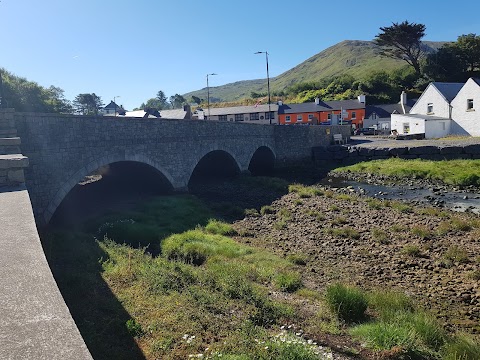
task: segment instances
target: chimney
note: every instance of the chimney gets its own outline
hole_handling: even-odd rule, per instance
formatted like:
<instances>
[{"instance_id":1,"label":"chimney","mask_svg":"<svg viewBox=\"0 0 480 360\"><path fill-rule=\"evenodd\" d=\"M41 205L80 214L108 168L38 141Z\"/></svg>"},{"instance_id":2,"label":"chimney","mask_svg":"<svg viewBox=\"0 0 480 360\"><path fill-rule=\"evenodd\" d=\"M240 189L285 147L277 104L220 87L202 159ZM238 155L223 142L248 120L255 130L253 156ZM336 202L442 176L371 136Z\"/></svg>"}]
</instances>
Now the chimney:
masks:
<instances>
[{"instance_id":1,"label":"chimney","mask_svg":"<svg viewBox=\"0 0 480 360\"><path fill-rule=\"evenodd\" d=\"M278 101L278 105L281 106L283 105L283 102L282 101Z\"/></svg>"},{"instance_id":2,"label":"chimney","mask_svg":"<svg viewBox=\"0 0 480 360\"><path fill-rule=\"evenodd\" d=\"M402 91L401 95L400 96L400 104L405 105L407 104L407 93L404 92L406 91Z\"/></svg>"},{"instance_id":3,"label":"chimney","mask_svg":"<svg viewBox=\"0 0 480 360\"><path fill-rule=\"evenodd\" d=\"M183 106L183 110L186 112L185 119L190 119L192 118L192 114L190 105L186 104Z\"/></svg>"},{"instance_id":4,"label":"chimney","mask_svg":"<svg viewBox=\"0 0 480 360\"><path fill-rule=\"evenodd\" d=\"M366 96L363 94L362 94L358 96L358 101L361 103L365 104L366 102Z\"/></svg>"},{"instance_id":5,"label":"chimney","mask_svg":"<svg viewBox=\"0 0 480 360\"><path fill-rule=\"evenodd\" d=\"M315 104L318 105L320 104L320 100L319 97L316 97L315 100Z\"/></svg>"}]
</instances>

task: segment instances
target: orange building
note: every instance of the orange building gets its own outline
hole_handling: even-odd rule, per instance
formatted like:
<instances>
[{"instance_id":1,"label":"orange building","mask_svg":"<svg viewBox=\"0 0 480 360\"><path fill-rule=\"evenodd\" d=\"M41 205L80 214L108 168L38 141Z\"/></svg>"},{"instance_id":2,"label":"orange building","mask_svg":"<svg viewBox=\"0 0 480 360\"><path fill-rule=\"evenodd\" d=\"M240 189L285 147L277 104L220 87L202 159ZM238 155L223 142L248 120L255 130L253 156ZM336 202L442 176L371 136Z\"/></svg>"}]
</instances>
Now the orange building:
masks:
<instances>
[{"instance_id":1,"label":"orange building","mask_svg":"<svg viewBox=\"0 0 480 360\"><path fill-rule=\"evenodd\" d=\"M298 124L319 124L323 123L328 124L331 120L333 115L339 115L343 112L342 120L351 122L352 126L356 128L363 127L363 120L365 117L365 96L361 95L355 100L325 101L321 101L317 98L315 102L295 104L280 104L278 110L278 116L279 124L283 125Z\"/></svg>"}]
</instances>

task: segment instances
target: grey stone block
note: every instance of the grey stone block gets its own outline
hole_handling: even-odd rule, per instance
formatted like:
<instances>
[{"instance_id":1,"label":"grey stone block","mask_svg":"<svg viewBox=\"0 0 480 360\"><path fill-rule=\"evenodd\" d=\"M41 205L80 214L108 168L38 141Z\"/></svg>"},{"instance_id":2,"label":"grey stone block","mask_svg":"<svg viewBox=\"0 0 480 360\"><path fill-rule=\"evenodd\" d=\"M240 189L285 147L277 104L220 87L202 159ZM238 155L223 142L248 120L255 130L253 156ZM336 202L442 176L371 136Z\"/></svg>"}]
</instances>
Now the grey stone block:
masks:
<instances>
[{"instance_id":1,"label":"grey stone block","mask_svg":"<svg viewBox=\"0 0 480 360\"><path fill-rule=\"evenodd\" d=\"M408 149L408 153L413 155L430 154L439 154L440 152L439 148L436 146L420 146L416 147L409 147Z\"/></svg>"},{"instance_id":2,"label":"grey stone block","mask_svg":"<svg viewBox=\"0 0 480 360\"><path fill-rule=\"evenodd\" d=\"M463 153L464 149L463 147L459 146L441 146L440 148L439 146L440 154L459 154Z\"/></svg>"},{"instance_id":3,"label":"grey stone block","mask_svg":"<svg viewBox=\"0 0 480 360\"><path fill-rule=\"evenodd\" d=\"M472 145L467 145L463 147L465 153L468 154L480 154L480 144L470 144Z\"/></svg>"},{"instance_id":4,"label":"grey stone block","mask_svg":"<svg viewBox=\"0 0 480 360\"><path fill-rule=\"evenodd\" d=\"M397 156L405 154L407 154L408 150L408 147L404 146L406 147L394 147L389 149L389 154L393 156Z\"/></svg>"},{"instance_id":5,"label":"grey stone block","mask_svg":"<svg viewBox=\"0 0 480 360\"><path fill-rule=\"evenodd\" d=\"M23 169L16 169L14 170L9 170L7 174L7 177L8 181L19 183L23 183L25 181Z\"/></svg>"},{"instance_id":6,"label":"grey stone block","mask_svg":"<svg viewBox=\"0 0 480 360\"><path fill-rule=\"evenodd\" d=\"M362 156L373 156L375 149L370 148L360 147L358 150L359 155Z\"/></svg>"},{"instance_id":7,"label":"grey stone block","mask_svg":"<svg viewBox=\"0 0 480 360\"><path fill-rule=\"evenodd\" d=\"M374 148L374 152L373 156L376 157L388 157L389 153L389 149L387 148L376 148L375 150Z\"/></svg>"},{"instance_id":8,"label":"grey stone block","mask_svg":"<svg viewBox=\"0 0 480 360\"><path fill-rule=\"evenodd\" d=\"M417 155L409 154L404 154L397 156L402 159L415 159L419 157Z\"/></svg>"}]
</instances>

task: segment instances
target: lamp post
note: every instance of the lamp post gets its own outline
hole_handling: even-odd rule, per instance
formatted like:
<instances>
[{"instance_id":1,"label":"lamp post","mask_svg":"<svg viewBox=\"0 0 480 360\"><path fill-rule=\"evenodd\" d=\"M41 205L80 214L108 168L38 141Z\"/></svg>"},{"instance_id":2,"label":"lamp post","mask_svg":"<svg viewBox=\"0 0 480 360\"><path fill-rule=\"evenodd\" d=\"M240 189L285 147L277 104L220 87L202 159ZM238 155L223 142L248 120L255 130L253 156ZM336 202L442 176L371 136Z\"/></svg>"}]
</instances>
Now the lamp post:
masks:
<instances>
[{"instance_id":1,"label":"lamp post","mask_svg":"<svg viewBox=\"0 0 480 360\"><path fill-rule=\"evenodd\" d=\"M209 92L209 76L216 75L218 75L215 73L211 73L206 75L207 85L207 106L208 112L207 121L210 117L210 109Z\"/></svg>"},{"instance_id":2,"label":"lamp post","mask_svg":"<svg viewBox=\"0 0 480 360\"><path fill-rule=\"evenodd\" d=\"M115 118L117 115L117 111L116 98L122 97L120 96L114 96L114 101L113 99L115 109L114 114Z\"/></svg>"},{"instance_id":3,"label":"lamp post","mask_svg":"<svg viewBox=\"0 0 480 360\"><path fill-rule=\"evenodd\" d=\"M268 52L266 51L259 51L254 53L255 54L263 54L264 52L266 59L266 63L267 79L267 83L268 99L268 103L269 119L269 123L272 124L271 108L270 106L271 100L270 93L269 74L268 56Z\"/></svg>"}]
</instances>

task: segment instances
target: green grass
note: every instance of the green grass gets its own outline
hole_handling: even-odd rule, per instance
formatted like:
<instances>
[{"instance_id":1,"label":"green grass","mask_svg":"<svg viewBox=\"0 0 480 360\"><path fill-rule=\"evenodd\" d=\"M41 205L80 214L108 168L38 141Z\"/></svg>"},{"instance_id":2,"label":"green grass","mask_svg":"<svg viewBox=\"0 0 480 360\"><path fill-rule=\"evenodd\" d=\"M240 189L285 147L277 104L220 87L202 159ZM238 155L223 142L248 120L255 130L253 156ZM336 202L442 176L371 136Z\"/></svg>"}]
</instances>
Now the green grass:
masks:
<instances>
[{"instance_id":1,"label":"green grass","mask_svg":"<svg viewBox=\"0 0 480 360\"><path fill-rule=\"evenodd\" d=\"M447 249L442 258L446 265L451 266L455 263L465 263L469 262L469 258L468 254L465 249L457 245L453 245Z\"/></svg>"},{"instance_id":2,"label":"green grass","mask_svg":"<svg viewBox=\"0 0 480 360\"><path fill-rule=\"evenodd\" d=\"M265 205L261 207L260 212L261 215L272 214L276 213L275 212L275 208L274 210L273 206L267 205Z\"/></svg>"},{"instance_id":3,"label":"green grass","mask_svg":"<svg viewBox=\"0 0 480 360\"><path fill-rule=\"evenodd\" d=\"M407 244L402 248L401 253L411 257L418 257L421 255L421 251L418 245Z\"/></svg>"},{"instance_id":4,"label":"green grass","mask_svg":"<svg viewBox=\"0 0 480 360\"><path fill-rule=\"evenodd\" d=\"M480 352L480 343L476 343L472 338L467 335L456 335L452 340L448 342L442 350L442 360L478 360Z\"/></svg>"},{"instance_id":5,"label":"green grass","mask_svg":"<svg viewBox=\"0 0 480 360\"><path fill-rule=\"evenodd\" d=\"M349 171L359 173L370 173L379 174L401 178L416 178L429 179L435 181L440 181L446 184L461 186L467 186L469 185L480 186L480 160L452 160L438 161L420 160L422 159L407 160L395 158L371 161L369 162L364 162L349 166L335 169L334 171Z\"/></svg>"},{"instance_id":6,"label":"green grass","mask_svg":"<svg viewBox=\"0 0 480 360\"><path fill-rule=\"evenodd\" d=\"M377 242L382 244L386 244L390 243L390 240L388 235L383 229L377 228L373 228L372 231L372 238Z\"/></svg>"},{"instance_id":7,"label":"green grass","mask_svg":"<svg viewBox=\"0 0 480 360\"><path fill-rule=\"evenodd\" d=\"M288 189L289 193L296 193L301 198L308 198L316 196L320 196L324 194L325 193L321 190L313 186L307 186L300 184L292 184L287 187L289 188Z\"/></svg>"},{"instance_id":8,"label":"green grass","mask_svg":"<svg viewBox=\"0 0 480 360\"><path fill-rule=\"evenodd\" d=\"M366 310L368 305L368 301L364 292L359 289L341 284L334 284L327 287L326 292L326 301L331 310L342 320L348 323L358 322L364 319Z\"/></svg>"},{"instance_id":9,"label":"green grass","mask_svg":"<svg viewBox=\"0 0 480 360\"><path fill-rule=\"evenodd\" d=\"M414 235L418 237L422 240L426 240L431 239L432 235L432 231L428 228L425 226L422 225L412 226L411 233Z\"/></svg>"},{"instance_id":10,"label":"green grass","mask_svg":"<svg viewBox=\"0 0 480 360\"><path fill-rule=\"evenodd\" d=\"M228 236L236 235L237 233L230 224L214 219L210 219L205 227L206 232L213 234Z\"/></svg>"},{"instance_id":11,"label":"green grass","mask_svg":"<svg viewBox=\"0 0 480 360\"><path fill-rule=\"evenodd\" d=\"M328 228L324 230L326 234L328 234L335 237L347 238L354 239L359 239L360 237L360 233L354 229L350 227L344 227L342 228Z\"/></svg>"},{"instance_id":12,"label":"green grass","mask_svg":"<svg viewBox=\"0 0 480 360\"><path fill-rule=\"evenodd\" d=\"M368 198L365 200L368 205L370 208L378 210L384 207L384 205L382 201L374 198Z\"/></svg>"}]
</instances>

